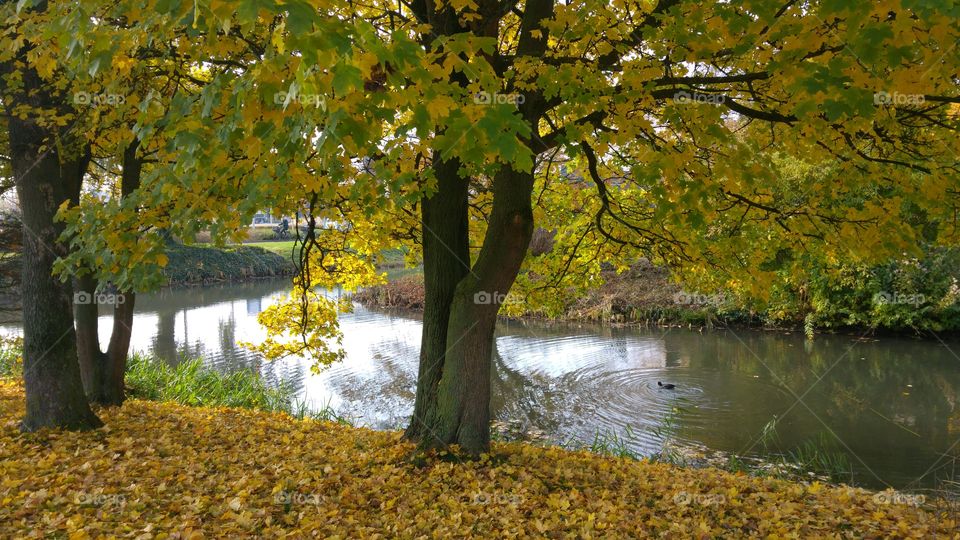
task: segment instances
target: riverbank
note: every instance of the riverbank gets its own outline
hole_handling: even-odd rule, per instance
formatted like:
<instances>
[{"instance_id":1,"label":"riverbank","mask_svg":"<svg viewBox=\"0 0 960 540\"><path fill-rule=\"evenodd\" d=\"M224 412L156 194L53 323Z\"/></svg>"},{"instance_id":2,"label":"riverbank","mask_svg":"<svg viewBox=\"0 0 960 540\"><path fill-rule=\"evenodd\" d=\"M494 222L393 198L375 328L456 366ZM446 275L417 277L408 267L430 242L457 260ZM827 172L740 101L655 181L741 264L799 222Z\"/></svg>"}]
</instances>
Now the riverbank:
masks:
<instances>
[{"instance_id":1,"label":"riverbank","mask_svg":"<svg viewBox=\"0 0 960 540\"><path fill-rule=\"evenodd\" d=\"M711 297L689 294L671 280L666 269L642 261L621 275L611 271L604 275L606 281L601 286L589 289L583 294L573 297L561 314L550 319L570 321L713 328L711 327L732 325L759 327L765 325L760 318L727 302L720 305ZM423 310L424 289L422 272L405 274L382 285L362 289L353 295L353 300L365 306L386 309ZM534 306L523 312L522 318L545 318Z\"/></svg>"},{"instance_id":2,"label":"riverbank","mask_svg":"<svg viewBox=\"0 0 960 540\"><path fill-rule=\"evenodd\" d=\"M168 261L163 270L164 286L198 285L284 276L292 276L296 271L296 267L291 260L289 250L284 254L283 249L293 246L293 242L282 242L269 249L256 245L240 245L221 248L209 246L192 246L177 244L167 246L166 253ZM10 273L11 277L6 279L0 276L0 310L15 312L20 311L19 274L19 254L0 254L5 256L0 262L7 262L6 266L17 266L17 272Z\"/></svg>"},{"instance_id":3,"label":"riverbank","mask_svg":"<svg viewBox=\"0 0 960 540\"><path fill-rule=\"evenodd\" d=\"M163 271L167 285L189 285L293 275L297 269L289 257L255 246L231 246L223 248L179 245L174 245L167 248L168 263Z\"/></svg>"},{"instance_id":4,"label":"riverbank","mask_svg":"<svg viewBox=\"0 0 960 540\"><path fill-rule=\"evenodd\" d=\"M226 536L330 536L555 537L739 537L757 536L926 537L952 534L956 522L919 508L896 493L797 483L710 470L697 470L519 443L494 443L491 455L479 461L460 461L454 456L429 456L418 466L412 465L414 446L401 440L399 432L380 432L313 420L296 420L285 414L223 407L207 408L132 400L120 408L99 410L107 428L85 433L50 431L22 435L15 426L23 411L21 386L0 381L0 456L5 480L0 486L0 534L12 537L68 536L76 538L145 533L193 538Z\"/></svg>"},{"instance_id":5,"label":"riverbank","mask_svg":"<svg viewBox=\"0 0 960 540\"><path fill-rule=\"evenodd\" d=\"M815 292L802 287L800 293L779 292L776 298L764 306L727 294L704 294L688 291L671 279L668 270L641 260L620 275L611 270L603 273L604 283L580 293L567 295L561 312L547 315L536 305L524 305L518 318L576 322L600 322L604 324L688 328L692 329L743 328L795 332L803 332L809 335L826 333L865 336L905 336L939 340L948 337L960 337L960 290L952 273L943 269L943 263L930 273L929 283L916 278L908 284L890 285L875 279L864 279L841 287L817 282ZM419 311L423 309L424 293L422 269L391 278L386 284L362 289L353 295L354 300L367 307Z\"/></svg>"}]
</instances>

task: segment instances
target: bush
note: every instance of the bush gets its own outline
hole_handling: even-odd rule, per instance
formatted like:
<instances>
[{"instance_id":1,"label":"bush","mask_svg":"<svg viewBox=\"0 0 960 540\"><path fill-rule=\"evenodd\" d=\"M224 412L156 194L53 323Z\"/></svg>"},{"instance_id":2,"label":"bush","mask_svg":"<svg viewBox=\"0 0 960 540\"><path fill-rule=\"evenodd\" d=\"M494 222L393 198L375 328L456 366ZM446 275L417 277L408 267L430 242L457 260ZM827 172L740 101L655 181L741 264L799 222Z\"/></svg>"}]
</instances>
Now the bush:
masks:
<instances>
[{"instance_id":1,"label":"bush","mask_svg":"<svg viewBox=\"0 0 960 540\"><path fill-rule=\"evenodd\" d=\"M812 267L806 281L776 288L766 312L770 319L776 321L802 321L808 332L824 328L863 327L899 331L960 331L960 248L927 248L922 257L897 260L874 266L856 265L841 265L834 268Z\"/></svg>"},{"instance_id":2,"label":"bush","mask_svg":"<svg viewBox=\"0 0 960 540\"><path fill-rule=\"evenodd\" d=\"M423 309L425 296L423 278L422 274L413 274L404 276L381 285L363 288L354 293L352 297L354 301L364 305L385 308L419 310Z\"/></svg>"},{"instance_id":3,"label":"bush","mask_svg":"<svg viewBox=\"0 0 960 540\"><path fill-rule=\"evenodd\" d=\"M22 349L22 339L18 337L14 338L0 337L0 377L21 377L23 372Z\"/></svg>"}]
</instances>

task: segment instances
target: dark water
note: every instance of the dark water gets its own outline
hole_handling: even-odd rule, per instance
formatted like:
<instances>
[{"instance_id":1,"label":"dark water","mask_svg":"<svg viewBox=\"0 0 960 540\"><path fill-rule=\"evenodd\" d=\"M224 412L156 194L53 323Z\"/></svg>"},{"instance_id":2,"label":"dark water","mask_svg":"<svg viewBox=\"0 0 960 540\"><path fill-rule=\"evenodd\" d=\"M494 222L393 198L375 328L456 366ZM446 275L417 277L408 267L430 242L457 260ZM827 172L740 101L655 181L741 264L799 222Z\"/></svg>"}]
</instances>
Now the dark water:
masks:
<instances>
[{"instance_id":1,"label":"dark water","mask_svg":"<svg viewBox=\"0 0 960 540\"><path fill-rule=\"evenodd\" d=\"M541 430L553 441L592 441L597 432L618 435L634 450L647 454L658 452L667 438L687 447L757 456L794 451L815 439L823 449L847 456L855 483L873 487L913 488L930 486L950 472L960 436L960 357L960 343L902 339L860 340L839 336L820 336L811 341L798 334L622 328L537 322L501 322L497 329L492 411L494 418ZM290 286L285 280L197 288L175 289L138 297L132 347L176 362L179 358L200 356L219 369L255 368L271 382L287 380L298 388L299 398L317 408L329 406L362 424L378 428L402 428L412 410L421 324L416 314L389 314L357 307L354 312L340 316L347 359L314 376L305 358L268 363L238 346L237 341L256 341L264 336L255 315ZM776 437L760 440L765 427L776 418ZM677 384L675 391L658 389L657 380Z\"/></svg>"}]
</instances>

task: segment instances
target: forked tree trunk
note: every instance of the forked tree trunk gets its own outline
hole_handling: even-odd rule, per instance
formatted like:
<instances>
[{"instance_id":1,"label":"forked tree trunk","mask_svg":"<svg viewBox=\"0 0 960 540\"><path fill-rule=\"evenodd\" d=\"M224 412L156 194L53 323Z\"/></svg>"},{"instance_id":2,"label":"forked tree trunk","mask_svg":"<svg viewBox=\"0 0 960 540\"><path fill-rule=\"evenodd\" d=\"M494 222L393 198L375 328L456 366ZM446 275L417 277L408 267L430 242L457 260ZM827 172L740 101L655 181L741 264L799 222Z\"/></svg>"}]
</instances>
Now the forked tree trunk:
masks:
<instances>
[{"instance_id":1,"label":"forked tree trunk","mask_svg":"<svg viewBox=\"0 0 960 540\"><path fill-rule=\"evenodd\" d=\"M451 164L444 164L435 156L435 173L445 172L452 184L439 183L441 192L423 204L425 304L420 366L414 415L406 434L408 438L419 441L422 449L456 444L474 454L488 450L489 440L491 354L499 300L508 293L517 276L533 231L531 200L534 171L519 172L506 167L495 175L493 183L494 199L485 239L476 264L469 270L468 185ZM553 0L529 0L525 5L517 54L542 55L547 48L547 34L541 23L552 15ZM466 31L458 14L447 5L416 1L410 5L419 20L431 24L431 33L422 40L425 45L432 42L435 35L454 35ZM480 0L477 5L482 20L471 22L473 32L489 37L497 37L503 12L501 3L494 0ZM545 107L542 96L527 95L518 110L535 136ZM463 73L456 73L452 81L467 86Z\"/></svg>"},{"instance_id":2,"label":"forked tree trunk","mask_svg":"<svg viewBox=\"0 0 960 540\"><path fill-rule=\"evenodd\" d=\"M436 410L429 439L425 439L425 446L442 446L457 444L468 453L477 454L488 450L490 434L490 384L493 337L500 304L514 283L525 255L533 230L531 199L534 178L532 172L518 172L506 167L495 176L493 184L494 200L482 249L471 272L460 281L455 292L449 320L444 368L438 389Z\"/></svg>"},{"instance_id":3,"label":"forked tree trunk","mask_svg":"<svg viewBox=\"0 0 960 540\"><path fill-rule=\"evenodd\" d=\"M114 315L110 341L106 353L101 350L99 342L98 310L97 295L98 282L90 273L76 278L78 294L74 298L80 302L75 301L78 355L85 392L90 402L106 406L120 406L125 399L124 378L133 323L135 296L133 292L122 292L111 297L116 301L113 305ZM121 197L126 197L139 187L142 161L137 155L139 144L136 139L124 150L121 183Z\"/></svg>"},{"instance_id":4,"label":"forked tree trunk","mask_svg":"<svg viewBox=\"0 0 960 540\"><path fill-rule=\"evenodd\" d=\"M430 435L428 431L436 412L437 390L443 369L451 305L457 285L469 271L470 255L468 241L468 181L459 175L460 161L444 161L436 154L433 169L437 182L437 192L421 203L421 211L425 292L420 358L413 415L404 436L410 440L419 441Z\"/></svg>"},{"instance_id":5,"label":"forked tree trunk","mask_svg":"<svg viewBox=\"0 0 960 540\"><path fill-rule=\"evenodd\" d=\"M110 341L106 352L102 351L99 344L98 305L96 301L97 281L89 274L76 279L77 294L74 299L92 299L85 302L75 302L78 356L85 393L89 402L105 406L117 406L122 404L125 399L124 375L126 370L127 357L132 331L135 301L135 293L129 292L115 295L116 302L113 307L114 314Z\"/></svg>"}]
</instances>

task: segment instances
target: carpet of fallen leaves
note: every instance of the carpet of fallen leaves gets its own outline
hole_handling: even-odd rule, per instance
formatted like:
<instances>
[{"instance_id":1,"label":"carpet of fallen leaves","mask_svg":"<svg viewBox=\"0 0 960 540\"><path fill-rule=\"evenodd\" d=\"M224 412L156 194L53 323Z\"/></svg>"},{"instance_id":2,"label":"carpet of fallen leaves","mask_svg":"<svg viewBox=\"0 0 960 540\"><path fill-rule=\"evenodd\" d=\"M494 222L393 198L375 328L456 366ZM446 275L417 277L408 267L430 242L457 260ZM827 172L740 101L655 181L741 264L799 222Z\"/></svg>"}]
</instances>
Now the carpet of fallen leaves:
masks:
<instances>
[{"instance_id":1,"label":"carpet of fallen leaves","mask_svg":"<svg viewBox=\"0 0 960 540\"><path fill-rule=\"evenodd\" d=\"M16 425L23 412L21 387L0 381L0 538L44 537L81 538L114 537L171 538L251 537L388 538L508 537L601 538L664 536L673 538L746 537L948 537L956 531L953 522L937 518L913 506L863 490L765 479L710 470L696 470L517 443L495 445L490 459L466 462L433 458L418 466L411 464L412 446L400 441L400 433L380 432L241 409L193 408L164 403L131 401L119 409L99 411L108 428L86 433L50 431L21 435Z\"/></svg>"}]
</instances>

